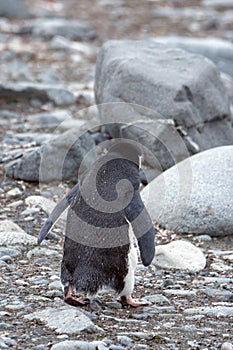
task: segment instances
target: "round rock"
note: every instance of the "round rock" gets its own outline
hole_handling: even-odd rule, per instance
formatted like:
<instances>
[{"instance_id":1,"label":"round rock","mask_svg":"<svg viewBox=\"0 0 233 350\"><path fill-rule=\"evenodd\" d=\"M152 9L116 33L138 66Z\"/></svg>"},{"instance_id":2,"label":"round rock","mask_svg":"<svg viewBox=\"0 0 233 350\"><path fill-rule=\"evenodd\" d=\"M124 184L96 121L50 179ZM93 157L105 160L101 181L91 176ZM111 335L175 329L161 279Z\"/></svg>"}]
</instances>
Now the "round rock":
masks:
<instances>
[{"instance_id":1,"label":"round rock","mask_svg":"<svg viewBox=\"0 0 233 350\"><path fill-rule=\"evenodd\" d=\"M198 271L203 270L206 264L206 260L204 255L201 250L192 244L188 242L180 240L178 240L165 245L161 245L157 246L156 251L155 258L154 256L153 264L162 268L169 269L180 269L192 271Z\"/></svg>"},{"instance_id":2,"label":"round rock","mask_svg":"<svg viewBox=\"0 0 233 350\"><path fill-rule=\"evenodd\" d=\"M206 234L212 236L224 236L233 234L233 215L232 211L233 201L233 179L232 175L233 167L233 146L224 146L205 151L184 160L166 171L154 180L142 191L144 200L152 218L161 226L178 233L183 233Z\"/></svg>"}]
</instances>

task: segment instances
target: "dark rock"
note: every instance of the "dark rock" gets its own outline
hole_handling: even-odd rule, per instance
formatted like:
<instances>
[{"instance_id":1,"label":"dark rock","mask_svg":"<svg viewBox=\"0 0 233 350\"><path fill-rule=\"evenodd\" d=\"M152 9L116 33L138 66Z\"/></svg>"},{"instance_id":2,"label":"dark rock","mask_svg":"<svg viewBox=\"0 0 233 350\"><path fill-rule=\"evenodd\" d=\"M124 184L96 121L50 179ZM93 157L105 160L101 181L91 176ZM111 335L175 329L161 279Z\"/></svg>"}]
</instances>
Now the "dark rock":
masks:
<instances>
[{"instance_id":1,"label":"dark rock","mask_svg":"<svg viewBox=\"0 0 233 350\"><path fill-rule=\"evenodd\" d=\"M46 102L50 101L59 106L62 105L67 105L75 103L75 97L72 92L65 88L61 86L53 85L48 85L36 83L24 82L19 83L0 83L0 97L5 99L8 102L16 101L21 100L25 100L30 101L34 99L38 99L42 102Z\"/></svg>"},{"instance_id":2,"label":"dark rock","mask_svg":"<svg viewBox=\"0 0 233 350\"><path fill-rule=\"evenodd\" d=\"M232 144L233 140L233 131L232 127L229 101L218 70L212 62L201 56L178 49L169 48L152 40L146 41L109 41L100 50L97 61L95 81L95 92L96 102L99 106L100 117L102 124L107 125L107 129L113 137L131 137L145 145L157 158L157 162L163 169L171 166L173 162L177 162L194 153L217 146ZM143 137L146 129L147 135ZM152 134L148 138L148 132Z\"/></svg>"},{"instance_id":3,"label":"dark rock","mask_svg":"<svg viewBox=\"0 0 233 350\"><path fill-rule=\"evenodd\" d=\"M94 158L88 160L85 156L89 150L94 147L94 141L88 132L82 135L82 132L76 129L66 132L54 138L39 148L32 152L27 154L23 157L7 164L5 168L7 176L17 179L20 179L28 181L39 181L46 182L64 179L70 179L78 175L79 168L82 161L85 157L85 161L92 161Z\"/></svg>"},{"instance_id":4,"label":"dark rock","mask_svg":"<svg viewBox=\"0 0 233 350\"><path fill-rule=\"evenodd\" d=\"M77 21L68 20L61 18L38 18L28 22L21 30L24 33L31 34L42 37L46 38L51 38L58 35L69 39L80 40L92 40L96 38L96 32L89 27L88 25L81 23Z\"/></svg>"},{"instance_id":5,"label":"dark rock","mask_svg":"<svg viewBox=\"0 0 233 350\"><path fill-rule=\"evenodd\" d=\"M1 0L0 3L0 17L15 18L28 18L30 15L29 11L24 1L22 0Z\"/></svg>"}]
</instances>

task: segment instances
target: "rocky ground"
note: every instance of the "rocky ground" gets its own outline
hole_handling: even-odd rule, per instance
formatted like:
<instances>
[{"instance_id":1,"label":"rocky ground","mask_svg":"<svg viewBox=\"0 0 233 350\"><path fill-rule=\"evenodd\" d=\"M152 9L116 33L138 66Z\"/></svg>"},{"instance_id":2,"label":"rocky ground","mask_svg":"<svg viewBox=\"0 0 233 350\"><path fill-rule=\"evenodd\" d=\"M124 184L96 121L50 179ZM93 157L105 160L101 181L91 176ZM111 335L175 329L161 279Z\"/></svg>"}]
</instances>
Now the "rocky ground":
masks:
<instances>
[{"instance_id":1,"label":"rocky ground","mask_svg":"<svg viewBox=\"0 0 233 350\"><path fill-rule=\"evenodd\" d=\"M233 316L233 263L232 237L216 238L204 236L199 239L190 234L184 238L201 249L206 258L206 267L200 271L166 270L152 265L148 269L139 264L136 275L135 295L149 300L149 307L134 309L122 309L120 304L115 301L115 295L105 291L85 311L64 305L59 280L59 268L62 251L62 228L58 225L48 241L41 247L36 246L35 238L47 214L49 203L42 205L33 202L31 195L39 195L57 202L73 184L68 182L58 185L43 185L6 178L4 167L10 160L17 159L30 149L38 147L55 133L60 132L56 128L68 115L72 116L70 124L62 126L62 131L87 119L95 119L95 113L84 114L79 111L94 104L93 86L96 55L100 46L108 39L141 39L156 35L181 34L200 37L212 36L233 40L232 1L214 1L210 7L208 1L86 1L55 1L43 0L33 3L25 0L31 15L46 18L50 15L57 18L65 17L69 20L61 29L51 32L33 19L11 18L0 18L0 158L0 196L1 200L0 217L0 263L1 267L0 286L0 332L0 349L61 349L119 350L128 349L142 350L147 349L216 349L229 350L233 348L232 324ZM160 229L156 243L163 244L182 237ZM86 23L84 27L71 30L67 23L76 19ZM26 87L18 84L23 81L27 83ZM12 221L19 226L12 227Z\"/></svg>"}]
</instances>

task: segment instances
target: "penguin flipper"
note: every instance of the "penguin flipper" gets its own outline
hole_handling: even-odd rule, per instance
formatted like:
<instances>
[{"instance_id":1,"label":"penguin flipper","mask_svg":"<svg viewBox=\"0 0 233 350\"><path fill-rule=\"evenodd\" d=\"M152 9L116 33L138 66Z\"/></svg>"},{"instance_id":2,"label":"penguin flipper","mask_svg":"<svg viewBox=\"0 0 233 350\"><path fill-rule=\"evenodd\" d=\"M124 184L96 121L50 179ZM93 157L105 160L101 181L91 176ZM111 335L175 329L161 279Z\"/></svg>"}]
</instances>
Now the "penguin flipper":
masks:
<instances>
[{"instance_id":1,"label":"penguin flipper","mask_svg":"<svg viewBox=\"0 0 233 350\"><path fill-rule=\"evenodd\" d=\"M155 253L155 245L154 241L155 235L155 231L153 227L151 227L145 234L138 239L138 244L140 252L141 259L144 266L149 266L151 263L154 257Z\"/></svg>"},{"instance_id":2,"label":"penguin flipper","mask_svg":"<svg viewBox=\"0 0 233 350\"><path fill-rule=\"evenodd\" d=\"M133 229L134 234L137 239L141 257L143 265L146 266L150 265L154 257L155 251L155 240L154 242L155 234L155 230L150 216L141 198L139 191L135 191L134 196L130 204L125 210L125 214L127 219L131 224Z\"/></svg>"},{"instance_id":3,"label":"penguin flipper","mask_svg":"<svg viewBox=\"0 0 233 350\"><path fill-rule=\"evenodd\" d=\"M76 184L70 192L56 205L51 214L42 227L38 236L37 242L39 244L44 240L51 230L54 225L61 215L65 210L72 202L75 197L79 192L79 184Z\"/></svg>"}]
</instances>

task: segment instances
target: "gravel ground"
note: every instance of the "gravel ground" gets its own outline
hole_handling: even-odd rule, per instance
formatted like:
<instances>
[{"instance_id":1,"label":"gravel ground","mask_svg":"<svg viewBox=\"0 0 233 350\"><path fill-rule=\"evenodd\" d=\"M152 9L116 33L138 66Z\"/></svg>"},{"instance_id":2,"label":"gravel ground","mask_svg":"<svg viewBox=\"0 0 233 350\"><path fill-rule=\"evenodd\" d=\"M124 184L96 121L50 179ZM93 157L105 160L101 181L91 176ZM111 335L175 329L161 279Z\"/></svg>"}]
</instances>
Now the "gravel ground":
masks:
<instances>
[{"instance_id":1,"label":"gravel ground","mask_svg":"<svg viewBox=\"0 0 233 350\"><path fill-rule=\"evenodd\" d=\"M54 231L53 239L49 241L41 248L19 244L13 247L11 251L5 251L0 261L1 266L0 285L0 349L40 350L49 349L55 344L67 340L103 341L105 345L98 345L97 349L133 349L137 350L150 349L217 349L228 350L232 349L233 292L232 237L194 240L192 235L184 237L201 248L207 257L207 267L199 273L158 269L153 266L146 268L139 264L136 275L135 296L148 298L151 306L135 309L122 309L115 301L115 295L106 291L89 307L84 310L85 314L95 327L76 333L52 330L41 317L33 319L27 316L36 311L45 310L50 307L54 310L62 310L64 305L59 280L59 268L62 254L61 231L58 225ZM200 12L206 11L206 7L201 7L201 1L142 1L138 0L120 1L75 0L57 1L42 0L32 3L28 0L28 7L39 16L49 11L56 15L86 21L90 27L96 31L97 35L92 41L84 42L85 48L65 54L51 46L53 39L46 40L42 38L16 34L19 29L25 24L24 20L0 20L1 36L0 44L1 52L0 68L2 80L20 80L22 76L38 82L50 79L56 84L61 84L71 89L76 97L76 104L65 108L74 114L93 103L93 85L96 54L101 44L109 39L141 39L151 36L176 33L202 37L211 36L224 37L224 31L218 24L218 16L212 23L201 16L193 19L175 16L175 10L200 6ZM29 234L36 237L46 215L44 211L34 207L23 214L27 207L25 200L28 196L41 194L58 201L73 183L66 183L61 186L45 186L41 188L36 184L5 178L4 161L0 166L0 220L8 219L16 223ZM29 143L16 143L15 134L24 132L53 133L55 128L42 128L31 123L29 115L37 112L54 110L54 106L49 103L39 104L35 101L10 101L0 96L1 110L8 110L1 119L0 138L0 158L8 157L17 158L17 153L34 146ZM159 229L157 243L162 244L181 237ZM155 16L154 11L156 6L173 10L173 15L169 17ZM11 54L15 60L20 61L20 68L9 65ZM71 317L69 321L71 329L76 320ZM219 16L225 9L219 8ZM7 143L3 140L7 137L11 140Z\"/></svg>"}]
</instances>

